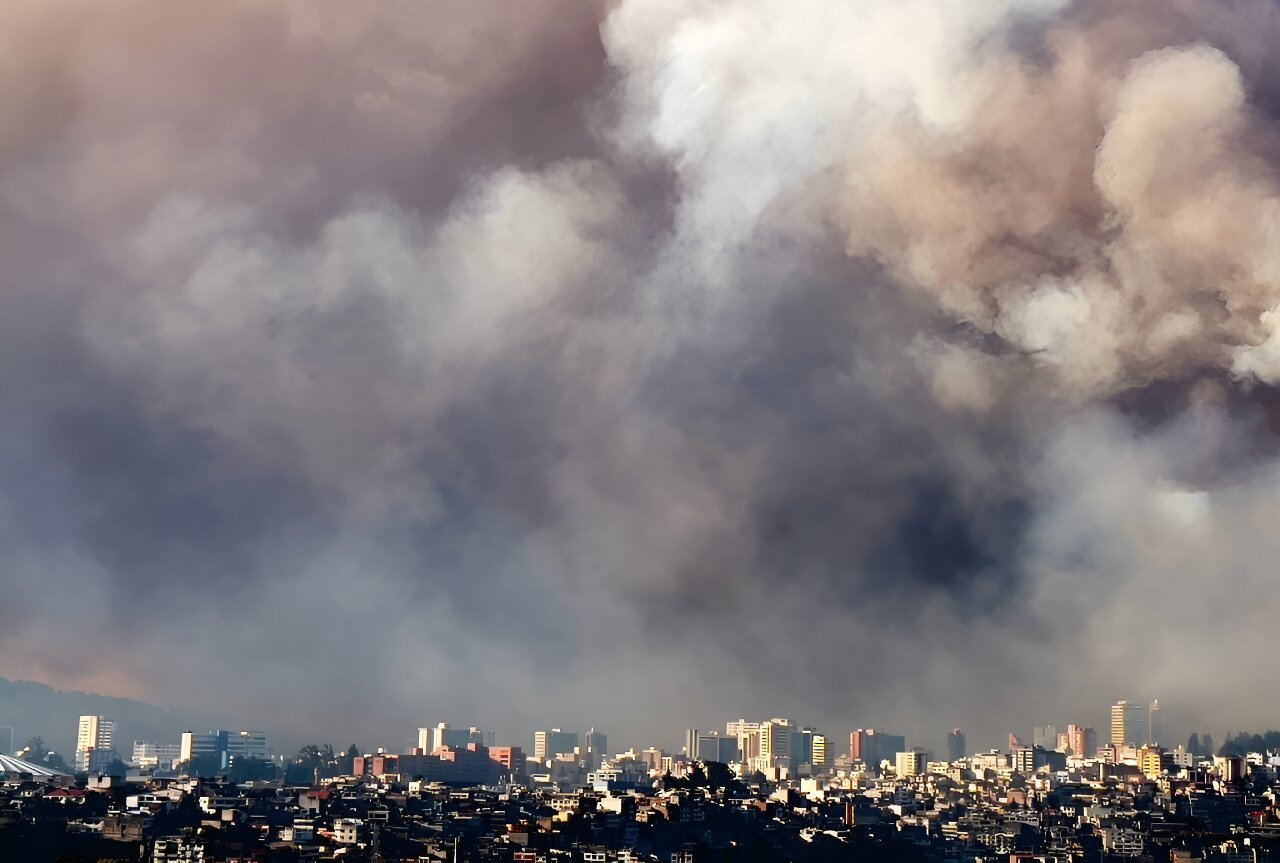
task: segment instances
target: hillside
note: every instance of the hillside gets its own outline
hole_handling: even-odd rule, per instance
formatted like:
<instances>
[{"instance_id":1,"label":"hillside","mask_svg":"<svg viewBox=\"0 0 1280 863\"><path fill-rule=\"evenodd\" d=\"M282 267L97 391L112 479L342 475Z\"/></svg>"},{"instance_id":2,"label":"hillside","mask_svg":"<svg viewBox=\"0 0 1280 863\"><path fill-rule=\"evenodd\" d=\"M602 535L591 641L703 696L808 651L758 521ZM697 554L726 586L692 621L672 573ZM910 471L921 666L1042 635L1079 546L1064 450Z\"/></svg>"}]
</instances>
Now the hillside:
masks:
<instances>
[{"instance_id":1,"label":"hillside","mask_svg":"<svg viewBox=\"0 0 1280 863\"><path fill-rule=\"evenodd\" d=\"M220 726L217 718L159 706L136 700L83 692L58 690L42 683L10 680L0 676L0 725L13 725L16 748L35 734L41 736L48 745L69 758L73 750L78 717L84 714L104 715L117 721L117 751L128 758L134 739L177 742L183 730L206 730Z\"/></svg>"}]
</instances>

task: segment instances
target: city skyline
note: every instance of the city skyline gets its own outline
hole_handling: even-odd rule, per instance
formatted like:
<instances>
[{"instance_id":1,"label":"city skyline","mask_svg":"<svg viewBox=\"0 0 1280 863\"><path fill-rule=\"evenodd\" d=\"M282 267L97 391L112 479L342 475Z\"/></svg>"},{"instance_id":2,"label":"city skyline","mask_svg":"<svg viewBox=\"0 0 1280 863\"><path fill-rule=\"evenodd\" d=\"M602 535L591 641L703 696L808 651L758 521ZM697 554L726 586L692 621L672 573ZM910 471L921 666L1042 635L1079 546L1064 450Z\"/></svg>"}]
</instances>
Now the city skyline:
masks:
<instances>
[{"instance_id":1,"label":"city skyline","mask_svg":"<svg viewBox=\"0 0 1280 863\"><path fill-rule=\"evenodd\" d=\"M927 764L1003 759L1007 766L1029 775L1049 766L1061 771L1070 759L1132 765L1149 774L1173 763L1184 767L1215 751L1211 733L1192 732L1185 743L1154 736L1165 725L1152 722L1148 709L1160 707L1156 701L1145 707L1122 699L1110 706L1109 741L1093 728L1077 724L1036 726L1028 740L1010 731L1006 747L969 747L963 729L951 729L940 748L881 728L857 728L850 732L845 750L836 735L782 716L756 721L741 718L725 721L723 730L686 728L683 747L671 749L651 741L609 747L606 733L593 727L584 732L559 727L533 731L526 740L498 739L497 733L474 726L454 728L448 721L417 728L414 744L405 746L348 747L348 754L367 769L375 758L390 765L403 755L412 764L430 756L448 758L463 750L477 753L466 775L477 778L476 766L494 761L514 775L567 764L591 773L621 759L677 758L682 763L719 761L740 775L761 774L776 781L841 773L856 764L877 771L882 764L900 776L924 775ZM101 715L80 715L73 759L59 759L47 741L42 749L0 750L0 756L39 759L39 763L91 776L116 767L117 762L146 771L198 771L205 776L237 769L252 761L287 764L290 754L268 744L266 732L250 730L183 731L177 739L135 739L127 747L114 719ZM297 752L344 751L330 743L305 745ZM1238 745L1230 731L1222 736L1223 744ZM1267 730L1268 740L1280 732ZM1141 718L1145 728L1131 724Z\"/></svg>"},{"instance_id":2,"label":"city skyline","mask_svg":"<svg viewBox=\"0 0 1280 863\"><path fill-rule=\"evenodd\" d=\"M1190 863L1271 863L1280 858L1280 730L1238 737L1216 755L1193 737L1186 748L1104 742L1093 755L1071 751L1079 727L1037 726L1035 738L1058 746L1025 745L1010 733L1008 748L943 759L884 730L858 729L850 734L851 755L827 762L824 735L787 717L726 720L723 735L687 729L689 743L720 755L727 736L736 741L729 758L721 761L649 748L608 755L604 732L546 729L536 733L541 757L526 759L521 747L487 745L488 731L441 722L418 728L419 739L435 745L399 753L310 745L289 756L272 756L260 731L184 732L180 756L158 744L135 743L140 763L131 768L116 761L76 775L50 752L24 750L16 757L0 756L0 856L39 861L139 859L159 863L205 861L367 860L371 863L453 859L474 863L545 863L575 858L587 863L694 863L706 858L745 863L767 857L809 863L848 858L871 863L939 863L967 859L1033 863L1124 863L1135 859ZM1142 709L1123 699L1112 706L1114 739L1131 737ZM97 741L110 718L82 715L79 726ZM947 740L964 748L959 728Z\"/></svg>"},{"instance_id":3,"label":"city skyline","mask_svg":"<svg viewBox=\"0 0 1280 863\"><path fill-rule=\"evenodd\" d=\"M395 739L375 739L361 751L409 752L415 749L429 753L444 746L464 748L472 742L486 747L518 745L530 758L541 761L576 752L588 758L654 746L708 761L699 749L732 754L739 760L770 765L773 752L783 756L787 767L805 763L828 767L839 757L879 761L905 750L922 750L941 759L1019 746L1093 753L1104 743L1125 747L1156 745L1169 749L1183 746L1192 736L1213 735L1212 726L1173 732L1164 717L1154 723L1151 708L1159 706L1158 699L1145 706L1122 698L1105 709L1111 724L1062 723L1034 727L1030 734L1016 728L1007 732L1007 745L956 728L918 735L901 735L893 725L854 727L851 733L841 724L818 727L788 718L749 720L741 718L710 726L685 728L679 736L681 746L672 743L678 736L669 731L639 739L629 739L610 749L605 733L592 726L584 731L561 726L511 733L441 721ZM107 716L81 715L73 748L75 767L86 770L93 748L108 750L93 761L99 767L114 756L134 764L140 746L176 747L182 761L190 758L194 750L221 756L252 751L263 757L268 750L265 732L240 730L204 731L188 729L175 738L138 739L126 723L123 737L117 731L119 723ZM53 749L58 723L38 724L23 730L22 740L39 735ZM304 744L285 736L282 748L271 747L277 756ZM309 743L337 745L332 737L308 739ZM1118 724L1120 715L1130 718L1128 733ZM1233 735L1230 729L1216 731L1223 742ZM821 760L811 757L816 750L823 753ZM10 734L15 747L20 737ZM0 731L14 727L0 723Z\"/></svg>"}]
</instances>

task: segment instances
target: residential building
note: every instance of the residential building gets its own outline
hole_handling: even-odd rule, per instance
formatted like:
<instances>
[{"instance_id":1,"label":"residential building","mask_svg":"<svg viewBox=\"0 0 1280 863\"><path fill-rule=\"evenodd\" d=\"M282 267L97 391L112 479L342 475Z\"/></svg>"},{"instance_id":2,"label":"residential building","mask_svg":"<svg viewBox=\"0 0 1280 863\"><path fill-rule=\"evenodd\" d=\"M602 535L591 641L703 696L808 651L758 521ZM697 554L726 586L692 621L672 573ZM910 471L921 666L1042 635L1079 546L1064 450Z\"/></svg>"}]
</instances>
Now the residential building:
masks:
<instances>
[{"instance_id":1,"label":"residential building","mask_svg":"<svg viewBox=\"0 0 1280 863\"><path fill-rule=\"evenodd\" d=\"M115 730L115 721L102 716L83 715L79 718L75 757L75 769L79 772L95 772L105 767L117 758L113 745Z\"/></svg>"},{"instance_id":2,"label":"residential building","mask_svg":"<svg viewBox=\"0 0 1280 863\"><path fill-rule=\"evenodd\" d=\"M1158 779L1164 772L1166 759L1164 750L1157 746L1145 745L1139 750L1137 760L1139 769L1147 778Z\"/></svg>"},{"instance_id":3,"label":"residential building","mask_svg":"<svg viewBox=\"0 0 1280 863\"><path fill-rule=\"evenodd\" d=\"M928 759L928 752L917 748L908 751L904 751L895 753L895 772L898 777L906 777L924 775Z\"/></svg>"}]
</instances>

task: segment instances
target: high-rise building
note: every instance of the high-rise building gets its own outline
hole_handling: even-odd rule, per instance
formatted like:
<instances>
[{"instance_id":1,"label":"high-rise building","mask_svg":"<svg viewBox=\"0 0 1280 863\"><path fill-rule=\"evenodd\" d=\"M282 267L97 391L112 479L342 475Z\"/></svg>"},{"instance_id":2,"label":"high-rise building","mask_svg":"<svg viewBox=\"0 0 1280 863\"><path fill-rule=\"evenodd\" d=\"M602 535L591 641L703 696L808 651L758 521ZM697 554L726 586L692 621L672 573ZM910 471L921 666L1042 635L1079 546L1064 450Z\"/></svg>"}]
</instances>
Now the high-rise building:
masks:
<instances>
[{"instance_id":1,"label":"high-rise building","mask_svg":"<svg viewBox=\"0 0 1280 863\"><path fill-rule=\"evenodd\" d=\"M201 733L186 731L181 734L179 762L189 763L194 759L206 759L211 758L220 760L222 748L217 732Z\"/></svg>"},{"instance_id":2,"label":"high-rise building","mask_svg":"<svg viewBox=\"0 0 1280 863\"><path fill-rule=\"evenodd\" d=\"M259 731L242 730L237 732L219 732L225 735L225 741L224 748L228 761L232 759L246 759L269 760L269 751L266 734Z\"/></svg>"},{"instance_id":3,"label":"high-rise building","mask_svg":"<svg viewBox=\"0 0 1280 863\"><path fill-rule=\"evenodd\" d=\"M1165 752L1160 746L1145 745L1138 752L1138 768L1147 778L1157 779L1164 773Z\"/></svg>"},{"instance_id":4,"label":"high-rise building","mask_svg":"<svg viewBox=\"0 0 1280 863\"><path fill-rule=\"evenodd\" d=\"M115 729L115 721L102 716L83 715L79 717L75 758L75 767L78 772L86 771L91 772L101 770L117 758L113 745Z\"/></svg>"},{"instance_id":5,"label":"high-rise building","mask_svg":"<svg viewBox=\"0 0 1280 863\"><path fill-rule=\"evenodd\" d=\"M443 747L465 748L471 743L476 743L484 747L489 742L484 732L475 727L453 729L448 722L440 722L437 726L418 729L418 747L428 753L433 752Z\"/></svg>"},{"instance_id":6,"label":"high-rise building","mask_svg":"<svg viewBox=\"0 0 1280 863\"><path fill-rule=\"evenodd\" d=\"M957 728L951 731L947 739L947 745L948 761L953 762L959 760L965 756L966 752L966 739L965 735L961 729Z\"/></svg>"},{"instance_id":7,"label":"high-rise building","mask_svg":"<svg viewBox=\"0 0 1280 863\"><path fill-rule=\"evenodd\" d=\"M607 757L607 735L592 728L583 735L583 746L582 757L591 770L598 769L603 760Z\"/></svg>"},{"instance_id":8,"label":"high-rise building","mask_svg":"<svg viewBox=\"0 0 1280 863\"><path fill-rule=\"evenodd\" d=\"M738 743L739 761L753 770L757 767L761 749L761 723L748 721L742 719L726 723L725 736L736 739Z\"/></svg>"},{"instance_id":9,"label":"high-rise building","mask_svg":"<svg viewBox=\"0 0 1280 863\"><path fill-rule=\"evenodd\" d=\"M1069 724L1066 730L1067 746L1073 756L1082 757L1093 757L1096 753L1098 748L1096 731L1092 728L1074 724Z\"/></svg>"},{"instance_id":10,"label":"high-rise building","mask_svg":"<svg viewBox=\"0 0 1280 863\"><path fill-rule=\"evenodd\" d=\"M1033 748L1037 746L1047 750L1056 749L1059 733L1057 725L1044 725L1033 727L1032 744Z\"/></svg>"},{"instance_id":11,"label":"high-rise building","mask_svg":"<svg viewBox=\"0 0 1280 863\"><path fill-rule=\"evenodd\" d=\"M764 770L775 769L790 769L794 767L793 758L793 738L798 730L790 719L775 718L760 724L760 743L759 768Z\"/></svg>"},{"instance_id":12,"label":"high-rise building","mask_svg":"<svg viewBox=\"0 0 1280 863\"><path fill-rule=\"evenodd\" d=\"M698 751L698 742L700 735L697 728L686 729L686 734L684 752L690 758L699 758Z\"/></svg>"},{"instance_id":13,"label":"high-rise building","mask_svg":"<svg viewBox=\"0 0 1280 863\"><path fill-rule=\"evenodd\" d=\"M498 763L512 780L518 780L523 776L525 767L525 758L521 747L488 747L488 753L490 759Z\"/></svg>"},{"instance_id":14,"label":"high-rise building","mask_svg":"<svg viewBox=\"0 0 1280 863\"><path fill-rule=\"evenodd\" d=\"M8 756L12 756L15 751L16 743L14 737L14 730L13 726L0 724L0 755Z\"/></svg>"},{"instance_id":15,"label":"high-rise building","mask_svg":"<svg viewBox=\"0 0 1280 863\"><path fill-rule=\"evenodd\" d=\"M1145 719L1145 710L1143 705L1121 700L1111 707L1110 743L1119 746L1133 745L1147 735L1148 729Z\"/></svg>"},{"instance_id":16,"label":"high-rise building","mask_svg":"<svg viewBox=\"0 0 1280 863\"><path fill-rule=\"evenodd\" d=\"M791 746L790 761L793 769L799 770L802 765L811 765L813 754L813 737L815 729L808 727L797 728L791 731Z\"/></svg>"},{"instance_id":17,"label":"high-rise building","mask_svg":"<svg viewBox=\"0 0 1280 863\"><path fill-rule=\"evenodd\" d=\"M180 739L178 761L187 764L189 770L225 769L233 760L240 761L250 759L267 760L271 757L265 732L244 730L238 731L218 730L205 733L187 731L183 732Z\"/></svg>"},{"instance_id":18,"label":"high-rise building","mask_svg":"<svg viewBox=\"0 0 1280 863\"><path fill-rule=\"evenodd\" d=\"M725 764L734 764L739 762L740 758L737 738L720 735L716 732L699 734L691 756L705 762L719 762Z\"/></svg>"},{"instance_id":19,"label":"high-rise building","mask_svg":"<svg viewBox=\"0 0 1280 863\"><path fill-rule=\"evenodd\" d=\"M885 761L894 761L897 752L906 751L905 736L893 735L874 729L857 729L850 734L850 758L854 761L860 761L868 767L878 770L881 763Z\"/></svg>"},{"instance_id":20,"label":"high-rise building","mask_svg":"<svg viewBox=\"0 0 1280 863\"><path fill-rule=\"evenodd\" d=\"M1168 733L1159 701L1156 699L1151 702L1147 710L1148 726L1147 743L1153 746L1167 747L1170 743Z\"/></svg>"},{"instance_id":21,"label":"high-rise building","mask_svg":"<svg viewBox=\"0 0 1280 863\"><path fill-rule=\"evenodd\" d=\"M827 739L824 734L813 732L810 739L811 757L810 762L814 768L820 770L831 766L831 762L828 760Z\"/></svg>"},{"instance_id":22,"label":"high-rise building","mask_svg":"<svg viewBox=\"0 0 1280 863\"><path fill-rule=\"evenodd\" d=\"M558 728L535 732L534 751L535 760L543 762L561 755L573 755L577 749L579 744L579 735L575 732L565 732Z\"/></svg>"}]
</instances>

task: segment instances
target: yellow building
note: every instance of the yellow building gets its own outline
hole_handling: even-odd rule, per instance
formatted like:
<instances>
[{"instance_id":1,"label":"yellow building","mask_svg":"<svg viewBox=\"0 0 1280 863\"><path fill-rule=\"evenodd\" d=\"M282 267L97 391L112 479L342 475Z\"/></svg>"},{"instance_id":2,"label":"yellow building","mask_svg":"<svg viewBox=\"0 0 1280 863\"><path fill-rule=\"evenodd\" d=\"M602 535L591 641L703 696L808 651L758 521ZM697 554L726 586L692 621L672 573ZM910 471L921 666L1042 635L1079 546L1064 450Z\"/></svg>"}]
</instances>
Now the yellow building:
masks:
<instances>
[{"instance_id":1,"label":"yellow building","mask_svg":"<svg viewBox=\"0 0 1280 863\"><path fill-rule=\"evenodd\" d=\"M1157 778L1163 775L1164 769L1163 761L1164 749L1160 747L1147 745L1142 747L1138 753L1138 766L1141 772L1148 778Z\"/></svg>"}]
</instances>

